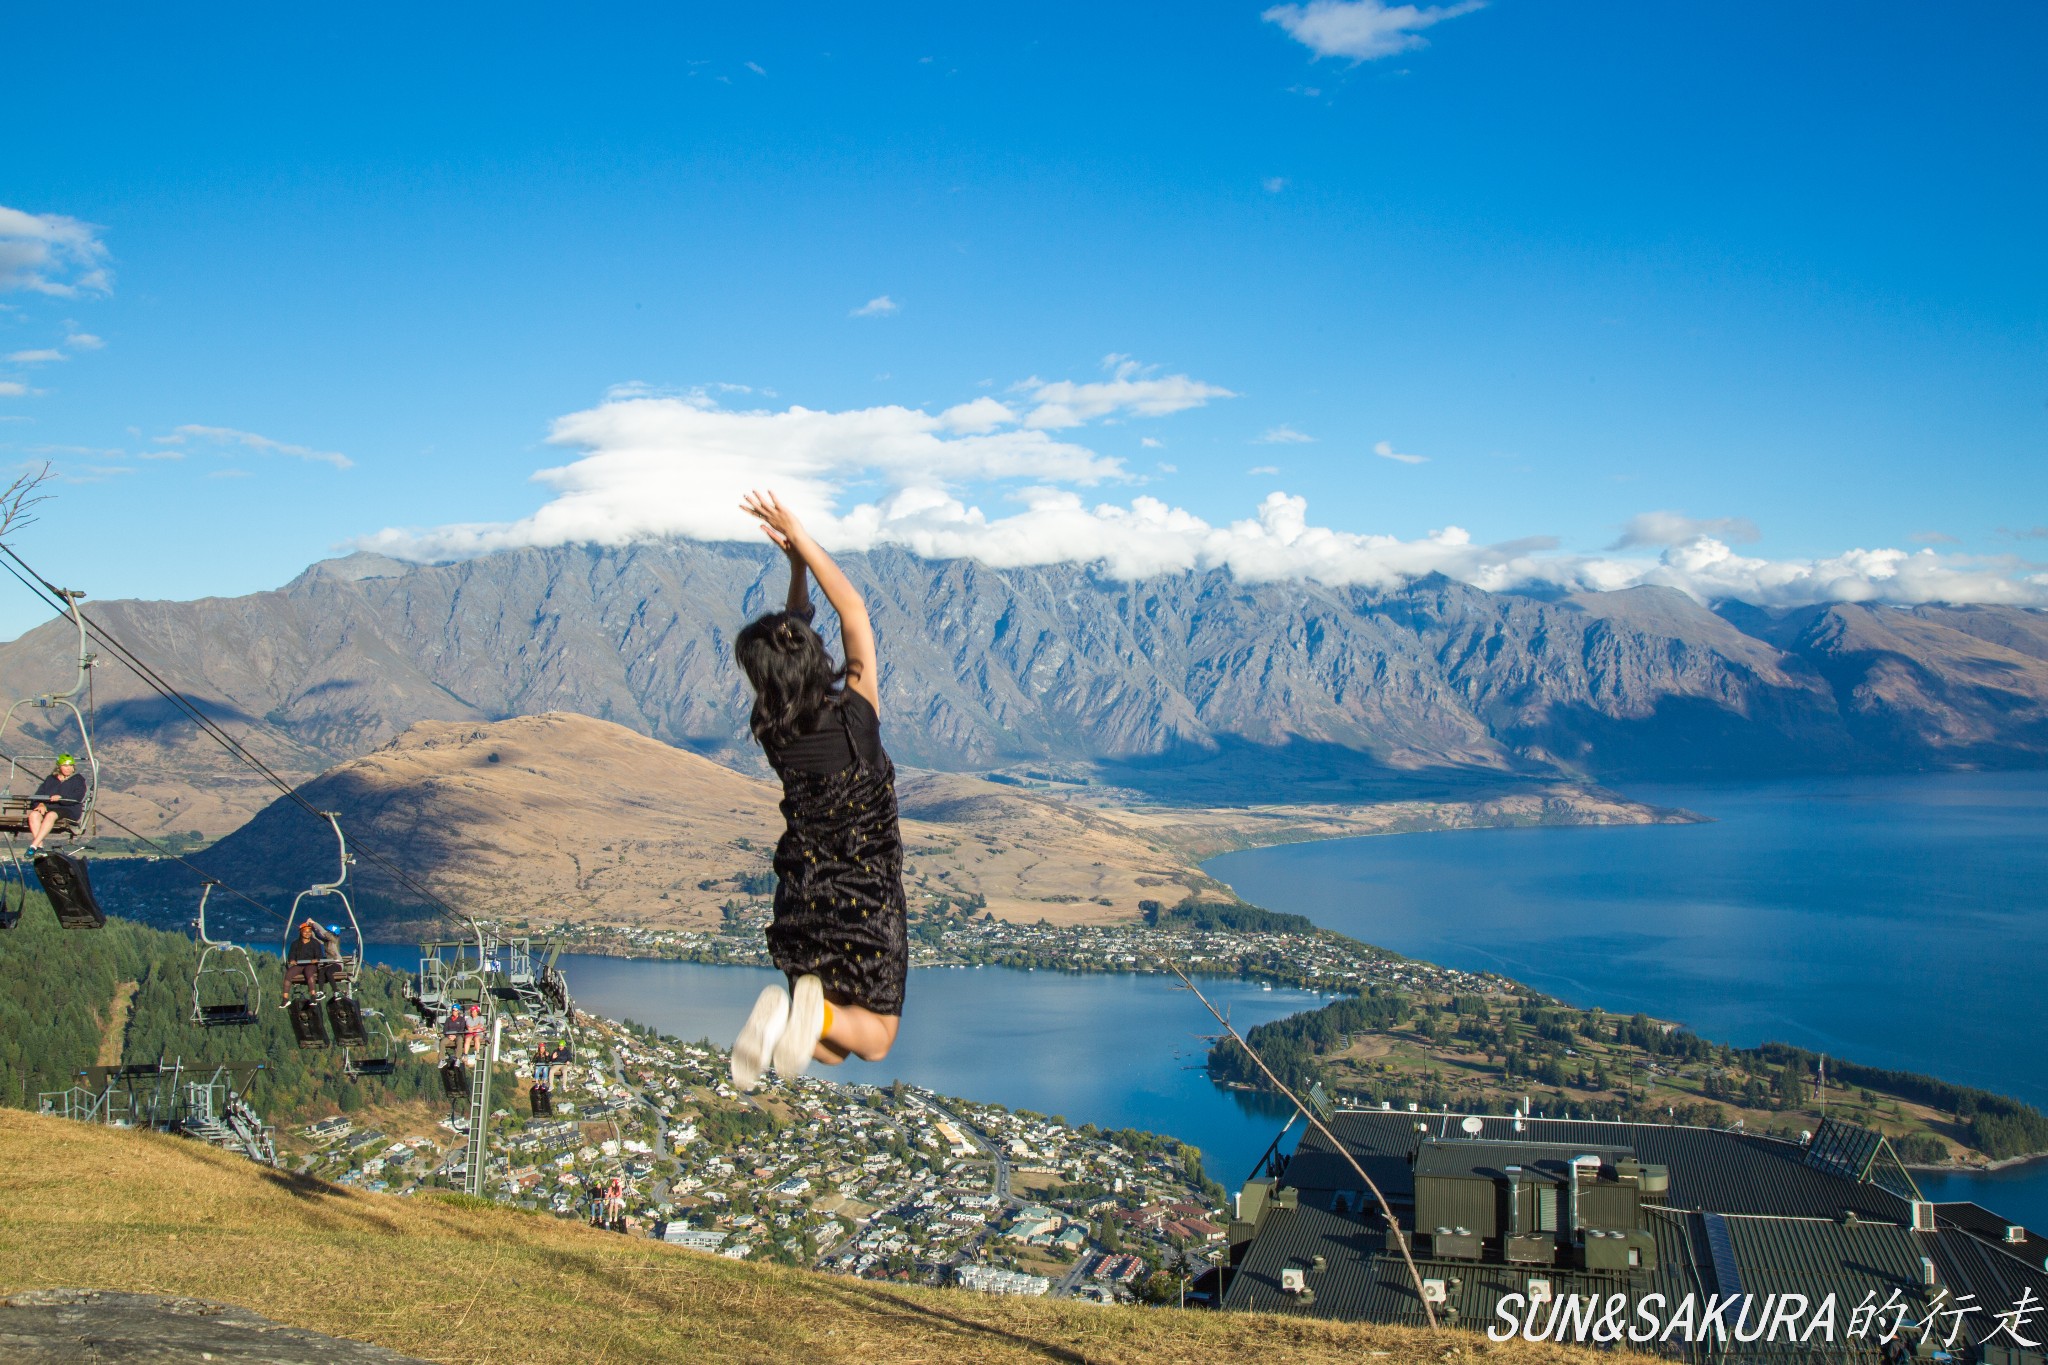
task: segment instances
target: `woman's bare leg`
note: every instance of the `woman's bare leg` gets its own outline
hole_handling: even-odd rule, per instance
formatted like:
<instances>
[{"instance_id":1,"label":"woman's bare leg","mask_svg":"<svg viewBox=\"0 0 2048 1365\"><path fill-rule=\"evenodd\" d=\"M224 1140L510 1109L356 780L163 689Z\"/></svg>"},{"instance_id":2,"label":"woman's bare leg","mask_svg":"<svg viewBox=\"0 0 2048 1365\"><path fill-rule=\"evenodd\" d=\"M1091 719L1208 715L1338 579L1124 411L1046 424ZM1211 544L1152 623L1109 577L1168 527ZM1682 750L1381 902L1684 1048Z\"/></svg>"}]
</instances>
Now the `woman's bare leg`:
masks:
<instances>
[{"instance_id":1,"label":"woman's bare leg","mask_svg":"<svg viewBox=\"0 0 2048 1365\"><path fill-rule=\"evenodd\" d=\"M48 837L57 821L56 812L45 809L36 809L29 812L27 819L29 839L31 846L38 846Z\"/></svg>"},{"instance_id":2,"label":"woman's bare leg","mask_svg":"<svg viewBox=\"0 0 2048 1365\"><path fill-rule=\"evenodd\" d=\"M828 995L833 1020L813 1054L816 1060L836 1065L850 1054L870 1062L880 1061L887 1056L895 1040L899 1025L899 1016L877 1014L862 1007L833 999Z\"/></svg>"}]
</instances>

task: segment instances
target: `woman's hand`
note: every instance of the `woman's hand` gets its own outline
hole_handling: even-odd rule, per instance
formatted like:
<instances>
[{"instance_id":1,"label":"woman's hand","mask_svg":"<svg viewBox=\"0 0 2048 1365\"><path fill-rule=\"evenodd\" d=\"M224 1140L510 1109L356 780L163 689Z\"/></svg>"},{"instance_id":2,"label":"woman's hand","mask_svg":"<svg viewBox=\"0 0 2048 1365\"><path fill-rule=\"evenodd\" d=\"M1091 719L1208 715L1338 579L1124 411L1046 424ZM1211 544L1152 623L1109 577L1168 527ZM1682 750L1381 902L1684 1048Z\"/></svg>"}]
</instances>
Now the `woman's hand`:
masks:
<instances>
[{"instance_id":1,"label":"woman's hand","mask_svg":"<svg viewBox=\"0 0 2048 1365\"><path fill-rule=\"evenodd\" d=\"M793 558L800 557L795 543L805 534L801 523L793 511L783 506L772 491L756 490L748 494L741 503L741 508L760 522L765 533L776 545Z\"/></svg>"}]
</instances>

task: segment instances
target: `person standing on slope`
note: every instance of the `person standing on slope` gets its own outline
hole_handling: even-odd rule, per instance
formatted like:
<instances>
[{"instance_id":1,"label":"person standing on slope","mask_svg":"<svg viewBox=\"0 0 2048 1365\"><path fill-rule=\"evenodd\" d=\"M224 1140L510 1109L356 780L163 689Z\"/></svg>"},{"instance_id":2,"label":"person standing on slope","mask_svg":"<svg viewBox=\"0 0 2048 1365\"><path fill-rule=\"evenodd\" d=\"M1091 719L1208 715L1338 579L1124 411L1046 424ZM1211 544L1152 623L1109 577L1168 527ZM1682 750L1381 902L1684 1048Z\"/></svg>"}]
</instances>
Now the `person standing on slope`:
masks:
<instances>
[{"instance_id":1,"label":"person standing on slope","mask_svg":"<svg viewBox=\"0 0 2048 1365\"><path fill-rule=\"evenodd\" d=\"M776 892L767 939L772 958L791 980L791 990L771 985L759 996L732 1049L731 1076L740 1090L752 1089L771 1065L784 1080L802 1073L813 1059L835 1066L851 1055L873 1063L888 1055L898 1031L908 964L902 846L892 764L879 739L877 646L864 601L842 571L771 492L754 492L741 504L789 559L790 579L786 608L753 621L738 634L734 654L755 695L749 727L783 782L785 828L775 852ZM844 665L835 668L814 628L807 577L814 577L839 618Z\"/></svg>"}]
</instances>

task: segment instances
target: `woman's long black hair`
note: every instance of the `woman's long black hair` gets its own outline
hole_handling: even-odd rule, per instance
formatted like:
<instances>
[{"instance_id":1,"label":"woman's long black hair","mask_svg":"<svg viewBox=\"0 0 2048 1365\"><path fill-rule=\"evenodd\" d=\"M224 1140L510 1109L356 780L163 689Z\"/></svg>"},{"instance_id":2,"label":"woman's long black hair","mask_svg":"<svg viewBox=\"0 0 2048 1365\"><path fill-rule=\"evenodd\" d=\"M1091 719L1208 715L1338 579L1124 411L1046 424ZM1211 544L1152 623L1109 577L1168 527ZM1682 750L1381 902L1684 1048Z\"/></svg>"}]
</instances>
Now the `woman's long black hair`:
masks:
<instances>
[{"instance_id":1,"label":"woman's long black hair","mask_svg":"<svg viewBox=\"0 0 2048 1365\"><path fill-rule=\"evenodd\" d=\"M838 703L846 669L834 666L819 635L806 620L785 610L764 615L747 625L736 638L735 655L756 696L749 723L754 736L770 753L817 727L819 712Z\"/></svg>"}]
</instances>

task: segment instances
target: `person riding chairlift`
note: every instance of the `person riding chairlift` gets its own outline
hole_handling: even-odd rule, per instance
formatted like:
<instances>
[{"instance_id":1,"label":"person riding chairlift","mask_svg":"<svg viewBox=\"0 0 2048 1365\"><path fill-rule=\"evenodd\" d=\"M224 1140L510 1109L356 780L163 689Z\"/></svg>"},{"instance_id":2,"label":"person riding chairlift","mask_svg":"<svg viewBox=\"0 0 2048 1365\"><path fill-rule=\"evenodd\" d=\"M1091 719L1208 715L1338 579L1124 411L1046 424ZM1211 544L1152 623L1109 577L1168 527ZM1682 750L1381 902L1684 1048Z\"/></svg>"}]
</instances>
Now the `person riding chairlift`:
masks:
<instances>
[{"instance_id":1,"label":"person riding chairlift","mask_svg":"<svg viewBox=\"0 0 2048 1365\"><path fill-rule=\"evenodd\" d=\"M87 787L86 776L77 772L73 755L65 753L57 756L54 770L38 787L26 819L30 856L39 854L44 840L49 838L60 822L74 825L82 814Z\"/></svg>"},{"instance_id":2,"label":"person riding chairlift","mask_svg":"<svg viewBox=\"0 0 2048 1365\"><path fill-rule=\"evenodd\" d=\"M291 943L285 967L282 1005L291 1004L291 989L294 984L304 985L312 998L319 999L320 985L338 978L341 967L340 939L309 918L300 922L298 936Z\"/></svg>"}]
</instances>

